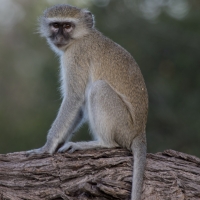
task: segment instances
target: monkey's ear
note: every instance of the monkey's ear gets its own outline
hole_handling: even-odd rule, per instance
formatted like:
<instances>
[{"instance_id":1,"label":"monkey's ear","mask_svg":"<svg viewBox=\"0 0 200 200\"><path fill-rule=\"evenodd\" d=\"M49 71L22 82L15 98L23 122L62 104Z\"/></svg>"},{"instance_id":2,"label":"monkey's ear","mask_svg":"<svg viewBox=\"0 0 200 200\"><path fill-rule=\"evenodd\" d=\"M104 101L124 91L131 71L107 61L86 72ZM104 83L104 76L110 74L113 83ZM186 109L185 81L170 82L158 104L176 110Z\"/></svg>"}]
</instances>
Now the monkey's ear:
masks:
<instances>
[{"instance_id":1,"label":"monkey's ear","mask_svg":"<svg viewBox=\"0 0 200 200\"><path fill-rule=\"evenodd\" d=\"M94 15L89 11L85 9L83 10L87 25L89 25L87 26L91 28L94 27L95 23Z\"/></svg>"},{"instance_id":2,"label":"monkey's ear","mask_svg":"<svg viewBox=\"0 0 200 200\"><path fill-rule=\"evenodd\" d=\"M92 16L92 13L89 11L88 10L84 10L85 14Z\"/></svg>"}]
</instances>

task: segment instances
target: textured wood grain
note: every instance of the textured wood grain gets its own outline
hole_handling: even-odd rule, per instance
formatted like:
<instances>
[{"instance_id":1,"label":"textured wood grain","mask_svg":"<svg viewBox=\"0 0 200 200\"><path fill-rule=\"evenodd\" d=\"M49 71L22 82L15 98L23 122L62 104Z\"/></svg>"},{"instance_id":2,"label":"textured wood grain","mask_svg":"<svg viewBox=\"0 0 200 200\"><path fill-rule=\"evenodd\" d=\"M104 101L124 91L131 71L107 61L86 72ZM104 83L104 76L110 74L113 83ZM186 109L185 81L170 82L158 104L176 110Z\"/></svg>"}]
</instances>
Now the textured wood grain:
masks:
<instances>
[{"instance_id":1,"label":"textured wood grain","mask_svg":"<svg viewBox=\"0 0 200 200\"><path fill-rule=\"evenodd\" d=\"M102 200L122 199L126 200L130 199L132 175L132 156L130 152L122 149L101 149L97 150L78 151L72 154L64 153L62 154L58 153L52 156L47 154L41 155L36 155L29 157L23 152L0 155L0 199L13 200L37 200L41 199L54 200L63 200L61 199L75 200L79 199L83 200L87 199ZM147 164L145 174L145 179L143 189L143 195L142 199L153 200L181 200L185 199L192 200L196 200L200 199L200 159L196 157L171 150L167 150L161 153L147 155Z\"/></svg>"}]
</instances>

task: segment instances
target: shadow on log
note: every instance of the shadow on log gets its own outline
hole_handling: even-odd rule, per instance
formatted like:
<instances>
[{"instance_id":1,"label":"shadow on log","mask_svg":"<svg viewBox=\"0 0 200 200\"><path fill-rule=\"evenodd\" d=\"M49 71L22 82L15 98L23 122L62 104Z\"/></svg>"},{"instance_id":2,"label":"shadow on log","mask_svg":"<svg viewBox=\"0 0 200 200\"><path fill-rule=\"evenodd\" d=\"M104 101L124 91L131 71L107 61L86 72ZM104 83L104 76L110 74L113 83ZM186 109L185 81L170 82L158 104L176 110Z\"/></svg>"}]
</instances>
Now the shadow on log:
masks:
<instances>
[{"instance_id":1,"label":"shadow on log","mask_svg":"<svg viewBox=\"0 0 200 200\"><path fill-rule=\"evenodd\" d=\"M52 156L46 154L40 155L36 155L29 157L23 152L0 155L0 200L37 200L41 199L48 200L78 200L76 199L84 200L88 199L101 200L121 199L126 200L130 199L132 170L132 156L129 151L122 149L101 149L97 150L78 151L72 154L64 153L62 154L58 153ZM152 154L147 154L147 161L142 199L149 200L196 200L200 199L200 158L171 150L167 150L162 153Z\"/></svg>"}]
</instances>

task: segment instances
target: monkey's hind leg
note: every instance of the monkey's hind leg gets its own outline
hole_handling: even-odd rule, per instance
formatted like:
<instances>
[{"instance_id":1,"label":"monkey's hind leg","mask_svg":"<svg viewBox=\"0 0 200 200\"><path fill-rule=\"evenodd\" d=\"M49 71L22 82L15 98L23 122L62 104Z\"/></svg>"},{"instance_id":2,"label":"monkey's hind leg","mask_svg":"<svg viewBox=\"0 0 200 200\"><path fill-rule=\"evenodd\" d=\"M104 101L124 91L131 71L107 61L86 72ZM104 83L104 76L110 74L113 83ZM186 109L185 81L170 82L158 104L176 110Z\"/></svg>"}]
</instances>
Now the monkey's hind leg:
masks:
<instances>
[{"instance_id":1,"label":"monkey's hind leg","mask_svg":"<svg viewBox=\"0 0 200 200\"><path fill-rule=\"evenodd\" d=\"M88 119L90 128L93 134L97 141L83 142L68 142L63 145L57 152L65 152L63 151L73 152L77 150L107 147L107 148L121 146L130 149L131 147L133 131L133 126L131 117L129 112L124 102L109 84L102 80L94 82L88 90L86 98L86 108L88 115Z\"/></svg>"},{"instance_id":2,"label":"monkey's hind leg","mask_svg":"<svg viewBox=\"0 0 200 200\"><path fill-rule=\"evenodd\" d=\"M122 99L115 90L115 89L110 86L106 81L102 80L97 80L99 81L94 82L89 90L88 95L88 115L90 128L93 134L97 139L101 145L108 147L115 147L119 146L124 147L130 149L132 141L131 140L133 133L133 128L132 119L127 107Z\"/></svg>"}]
</instances>

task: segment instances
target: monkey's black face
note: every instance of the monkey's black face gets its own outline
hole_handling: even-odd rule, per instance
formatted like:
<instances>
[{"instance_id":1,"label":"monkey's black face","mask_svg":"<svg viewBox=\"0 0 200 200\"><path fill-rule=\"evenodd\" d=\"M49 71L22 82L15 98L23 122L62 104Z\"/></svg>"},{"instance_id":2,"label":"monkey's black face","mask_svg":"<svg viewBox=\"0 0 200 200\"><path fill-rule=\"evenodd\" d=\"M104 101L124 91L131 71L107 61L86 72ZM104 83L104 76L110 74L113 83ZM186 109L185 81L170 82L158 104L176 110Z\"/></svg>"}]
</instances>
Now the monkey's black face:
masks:
<instances>
[{"instance_id":1,"label":"monkey's black face","mask_svg":"<svg viewBox=\"0 0 200 200\"><path fill-rule=\"evenodd\" d=\"M71 33L75 27L73 23L69 22L54 22L50 24L49 23L51 33L50 37L49 37L52 43L58 48L62 48L68 45L69 41L71 38Z\"/></svg>"}]
</instances>

